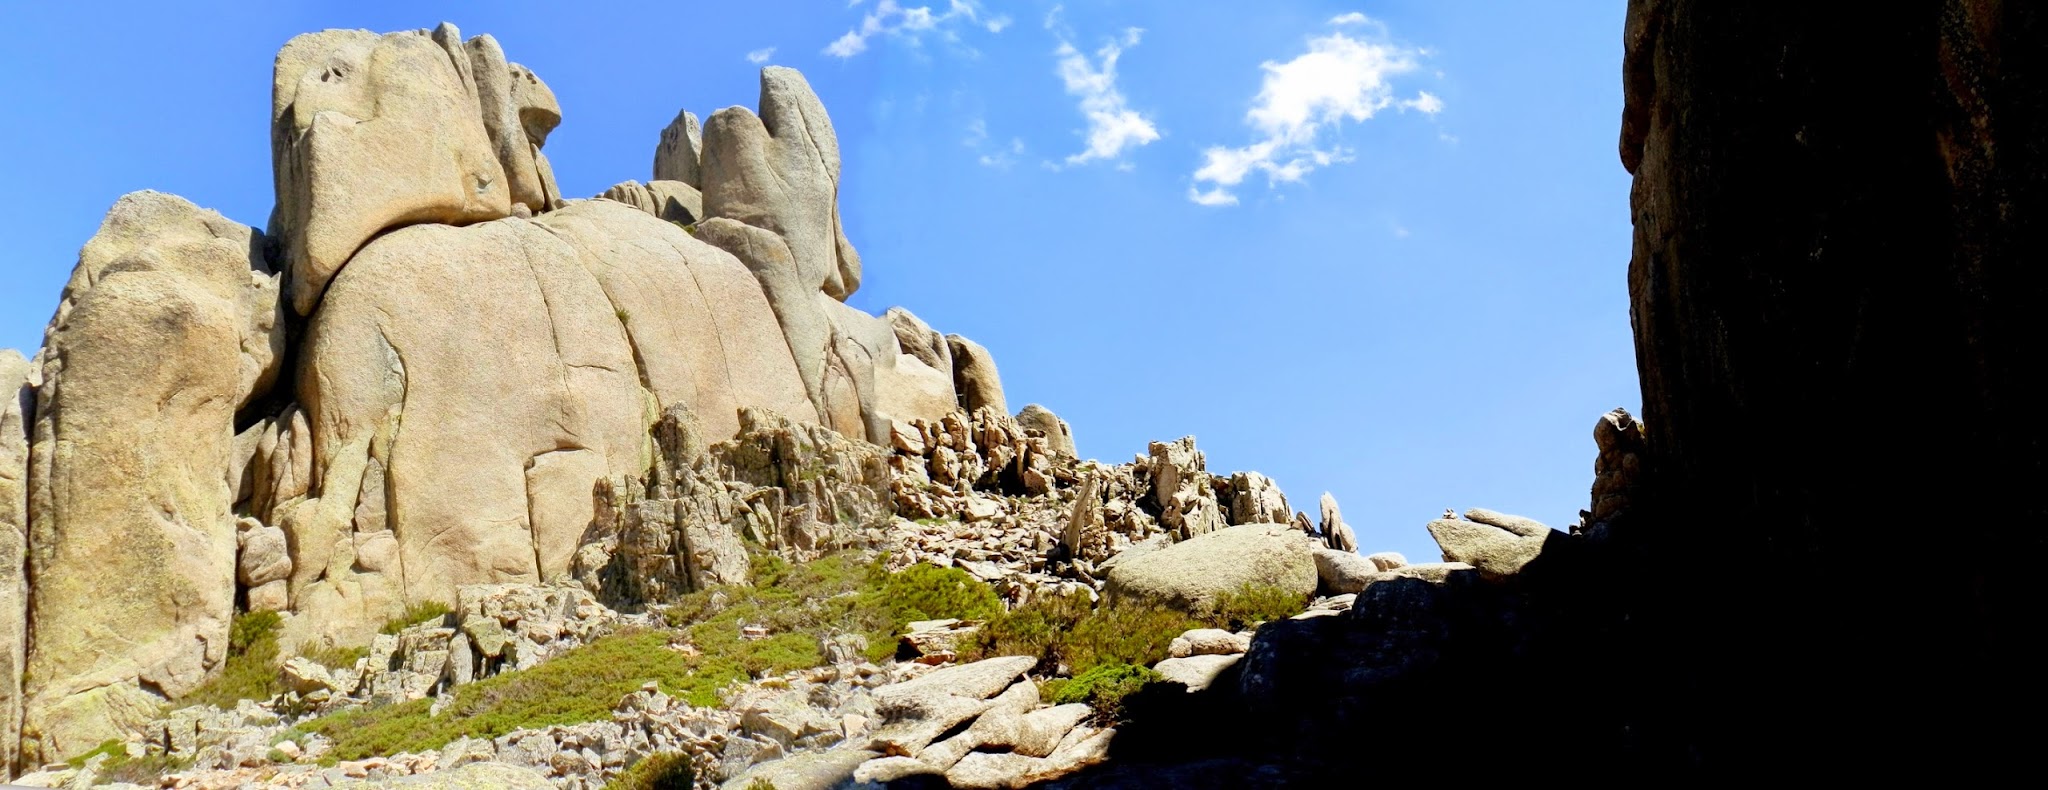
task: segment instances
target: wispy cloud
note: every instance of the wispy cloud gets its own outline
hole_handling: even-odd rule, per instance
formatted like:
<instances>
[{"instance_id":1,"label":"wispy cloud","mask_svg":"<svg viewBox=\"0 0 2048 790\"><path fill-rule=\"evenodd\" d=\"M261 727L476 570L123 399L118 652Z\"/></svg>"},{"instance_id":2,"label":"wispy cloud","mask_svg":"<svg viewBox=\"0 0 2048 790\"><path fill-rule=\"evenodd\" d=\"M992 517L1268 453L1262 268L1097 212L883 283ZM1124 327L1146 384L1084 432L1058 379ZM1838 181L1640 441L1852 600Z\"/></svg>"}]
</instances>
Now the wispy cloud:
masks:
<instances>
[{"instance_id":1,"label":"wispy cloud","mask_svg":"<svg viewBox=\"0 0 2048 790\"><path fill-rule=\"evenodd\" d=\"M1005 145L989 150L990 136L985 119L977 117L968 122L966 135L962 141L962 145L979 153L977 160L980 165L1001 170L1009 170L1027 150L1023 139L1014 137Z\"/></svg>"},{"instance_id":2,"label":"wispy cloud","mask_svg":"<svg viewBox=\"0 0 2048 790\"><path fill-rule=\"evenodd\" d=\"M1116 65L1124 50L1139 44L1143 30L1134 27L1126 29L1121 37L1110 41L1097 50L1093 59L1073 46L1063 34L1055 54L1057 70L1069 95L1079 98L1079 109L1087 122L1086 149L1065 158L1066 165L1077 165L1092 161L1118 159L1126 149L1140 147L1160 139L1160 133L1152 120L1129 106L1126 98L1117 86ZM1047 19L1047 27L1057 27L1057 5Z\"/></svg>"},{"instance_id":3,"label":"wispy cloud","mask_svg":"<svg viewBox=\"0 0 2048 790\"><path fill-rule=\"evenodd\" d=\"M1007 15L983 19L977 4L968 0L947 0L945 11L935 12L931 6L906 6L894 0L880 0L862 18L859 24L826 46L823 53L840 58L851 58L867 50L870 40L880 36L898 39L911 46L920 46L925 35L936 35L948 41L958 41L958 33L953 29L962 24L976 25L997 34L1012 23ZM849 3L849 8L860 5L858 0Z\"/></svg>"},{"instance_id":4,"label":"wispy cloud","mask_svg":"<svg viewBox=\"0 0 2048 790\"><path fill-rule=\"evenodd\" d=\"M772 46L751 51L747 53L745 57L750 62L756 64L766 64L774 55L777 48Z\"/></svg>"},{"instance_id":5,"label":"wispy cloud","mask_svg":"<svg viewBox=\"0 0 2048 790\"><path fill-rule=\"evenodd\" d=\"M1418 71L1427 50L1393 44L1383 25L1354 11L1329 20L1332 27L1363 28L1355 35L1341 29L1308 39L1306 51L1285 62L1263 62L1264 81L1245 120L1258 134L1257 142L1241 147L1214 146L1203 151L1203 163L1194 173L1188 199L1201 205L1218 206L1236 204L1235 189L1253 172L1263 173L1271 185L1299 181L1317 169L1354 158L1348 149L1322 141L1324 131L1349 121L1362 122L1389 108L1434 116L1445 107L1440 97L1420 90L1410 98L1396 98L1393 79Z\"/></svg>"}]
</instances>

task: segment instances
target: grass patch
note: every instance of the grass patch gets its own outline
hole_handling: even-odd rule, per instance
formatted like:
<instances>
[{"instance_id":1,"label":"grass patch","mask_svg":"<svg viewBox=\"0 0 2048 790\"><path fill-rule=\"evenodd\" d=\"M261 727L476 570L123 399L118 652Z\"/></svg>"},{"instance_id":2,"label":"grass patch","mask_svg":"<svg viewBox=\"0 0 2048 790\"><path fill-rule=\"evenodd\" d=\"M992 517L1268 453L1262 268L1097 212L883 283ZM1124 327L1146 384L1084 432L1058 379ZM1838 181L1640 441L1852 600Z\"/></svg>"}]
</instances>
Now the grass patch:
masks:
<instances>
[{"instance_id":1,"label":"grass patch","mask_svg":"<svg viewBox=\"0 0 2048 790\"><path fill-rule=\"evenodd\" d=\"M605 786L605 790L690 790L694 785L695 775L688 756L678 752L660 752L648 756L636 762Z\"/></svg>"},{"instance_id":2,"label":"grass patch","mask_svg":"<svg viewBox=\"0 0 2048 790\"><path fill-rule=\"evenodd\" d=\"M181 705L212 705L223 708L233 708L242 699L264 700L282 692L277 676L280 653L277 637L281 624L281 615L270 610L235 615L230 627L228 653L219 674L177 702Z\"/></svg>"},{"instance_id":3,"label":"grass patch","mask_svg":"<svg viewBox=\"0 0 2048 790\"><path fill-rule=\"evenodd\" d=\"M398 617L388 621L380 628L379 633L386 635L396 635L408 627L434 620L444 619L454 612L449 606L439 601L428 600L411 605Z\"/></svg>"}]
</instances>

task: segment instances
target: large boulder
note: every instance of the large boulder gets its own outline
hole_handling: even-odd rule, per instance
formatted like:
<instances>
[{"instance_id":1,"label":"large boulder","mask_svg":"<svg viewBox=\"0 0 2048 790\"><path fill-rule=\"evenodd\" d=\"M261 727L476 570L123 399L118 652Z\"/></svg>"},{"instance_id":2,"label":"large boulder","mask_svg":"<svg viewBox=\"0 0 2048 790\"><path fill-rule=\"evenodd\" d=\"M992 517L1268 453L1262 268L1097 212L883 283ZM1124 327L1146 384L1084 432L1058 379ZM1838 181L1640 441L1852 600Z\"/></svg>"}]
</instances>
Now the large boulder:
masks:
<instances>
[{"instance_id":1,"label":"large boulder","mask_svg":"<svg viewBox=\"0 0 2048 790\"><path fill-rule=\"evenodd\" d=\"M452 26L444 25L432 33L421 30L378 35L362 30L331 30L296 36L279 51L273 73L272 139L277 201L269 231L285 243L284 260L292 275L291 302L300 314L309 316L330 281L362 245L387 228L422 222L461 224L511 215L511 189L484 122L469 54Z\"/></svg>"},{"instance_id":2,"label":"large boulder","mask_svg":"<svg viewBox=\"0 0 2048 790\"><path fill-rule=\"evenodd\" d=\"M48 761L88 750L154 714L161 701L194 691L224 660L236 591L235 484L232 478L238 413L270 389L284 351L277 278L262 255L263 235L174 196L142 191L121 198L83 251L47 335L37 399L30 468L29 573L33 581L24 721L24 759Z\"/></svg>"},{"instance_id":3,"label":"large boulder","mask_svg":"<svg viewBox=\"0 0 2048 790\"><path fill-rule=\"evenodd\" d=\"M1007 404L999 373L992 356L985 347L960 335L955 334L945 336L953 363L952 372L961 407L971 413L987 407L1008 414Z\"/></svg>"},{"instance_id":4,"label":"large boulder","mask_svg":"<svg viewBox=\"0 0 2048 790\"><path fill-rule=\"evenodd\" d=\"M27 614L28 592L26 566L28 519L27 480L29 459L28 428L32 414L31 364L13 349L0 349L0 775L8 775L18 747L21 716L21 683L27 640Z\"/></svg>"},{"instance_id":5,"label":"large boulder","mask_svg":"<svg viewBox=\"0 0 2048 790\"><path fill-rule=\"evenodd\" d=\"M1070 458L1078 456L1076 450L1070 426L1045 407L1035 403L1026 405L1016 416L1017 423L1027 431L1035 430L1045 437L1048 448L1054 454Z\"/></svg>"},{"instance_id":6,"label":"large boulder","mask_svg":"<svg viewBox=\"0 0 2048 790\"><path fill-rule=\"evenodd\" d=\"M915 356L929 367L946 375L949 387L952 387L953 361L949 343L944 335L938 332L904 307L890 307L882 317L888 321L896 334L901 352Z\"/></svg>"},{"instance_id":7,"label":"large boulder","mask_svg":"<svg viewBox=\"0 0 2048 790\"><path fill-rule=\"evenodd\" d=\"M364 244L389 229L420 223L466 224L510 216L520 204L524 214L539 213L560 203L549 165L539 151L561 114L551 91L528 69L508 62L498 42L485 35L464 43L456 27L445 23L437 28L379 35L363 30L331 30L294 37L278 54L273 75L272 149L277 201L269 231L284 243L284 262L292 276L291 303L300 314L309 315L336 274Z\"/></svg>"},{"instance_id":8,"label":"large boulder","mask_svg":"<svg viewBox=\"0 0 2048 790\"><path fill-rule=\"evenodd\" d=\"M1471 564L1483 575L1497 579L1515 575L1539 556L1552 536L1561 537L1565 535L1526 517L1506 515L1483 509L1472 509L1467 512L1466 520L1446 519L1431 521L1427 528L1442 549L1444 561Z\"/></svg>"},{"instance_id":9,"label":"large boulder","mask_svg":"<svg viewBox=\"0 0 2048 790\"><path fill-rule=\"evenodd\" d=\"M1211 610L1219 597L1249 586L1273 586L1305 597L1315 592L1318 581L1317 567L1308 541L1288 524L1264 524L1223 528L1155 551L1120 561L1110 570L1105 591L1110 599L1149 602L1199 614Z\"/></svg>"}]
</instances>

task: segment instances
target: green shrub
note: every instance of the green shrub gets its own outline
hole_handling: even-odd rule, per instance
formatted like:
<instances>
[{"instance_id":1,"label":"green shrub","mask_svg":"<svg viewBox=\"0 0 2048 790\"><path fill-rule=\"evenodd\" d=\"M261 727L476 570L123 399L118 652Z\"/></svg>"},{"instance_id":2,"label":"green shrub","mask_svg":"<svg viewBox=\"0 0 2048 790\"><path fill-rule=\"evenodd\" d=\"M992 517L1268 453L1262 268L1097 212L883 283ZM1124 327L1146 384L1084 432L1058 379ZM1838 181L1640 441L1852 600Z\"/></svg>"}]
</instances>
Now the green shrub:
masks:
<instances>
[{"instance_id":1,"label":"green shrub","mask_svg":"<svg viewBox=\"0 0 2048 790\"><path fill-rule=\"evenodd\" d=\"M416 603L410 606L398 617L388 621L381 627L379 633L386 635L395 635L410 626L444 618L454 612L449 606L439 601L428 600Z\"/></svg>"},{"instance_id":2,"label":"green shrub","mask_svg":"<svg viewBox=\"0 0 2048 790\"><path fill-rule=\"evenodd\" d=\"M694 785L694 771L687 755L675 752L660 752L648 756L636 762L605 786L605 790L690 790Z\"/></svg>"},{"instance_id":3,"label":"green shrub","mask_svg":"<svg viewBox=\"0 0 2048 790\"><path fill-rule=\"evenodd\" d=\"M1053 674L1061 668L1078 675L1107 664L1148 665L1166 657L1171 640L1188 630L1203 626L1202 622L1171 608L1134 604L1093 606L1085 592L1061 596L1043 596L1007 614L994 617L968 646L962 658L972 660L1003 655L1031 655L1039 658L1039 672Z\"/></svg>"},{"instance_id":4,"label":"green shrub","mask_svg":"<svg viewBox=\"0 0 2048 790\"><path fill-rule=\"evenodd\" d=\"M1120 715L1124 698L1136 692L1147 684L1162 679L1158 673L1145 667L1119 662L1102 663L1070 679L1058 679L1046 682L1041 688L1041 698L1052 704L1087 703L1103 718L1115 718Z\"/></svg>"},{"instance_id":5,"label":"green shrub","mask_svg":"<svg viewBox=\"0 0 2048 790\"><path fill-rule=\"evenodd\" d=\"M231 709L242 699L266 700L282 691L277 676L280 651L277 638L282 619L277 612L261 611L236 615L230 625L228 653L219 673L178 703L189 705L211 705Z\"/></svg>"},{"instance_id":6,"label":"green shrub","mask_svg":"<svg viewBox=\"0 0 2048 790\"><path fill-rule=\"evenodd\" d=\"M1003 606L992 588L958 568L946 568L920 563L888 576L881 590L882 604L892 608L891 615L899 627L913 621L949 618L988 620L1002 613Z\"/></svg>"}]
</instances>

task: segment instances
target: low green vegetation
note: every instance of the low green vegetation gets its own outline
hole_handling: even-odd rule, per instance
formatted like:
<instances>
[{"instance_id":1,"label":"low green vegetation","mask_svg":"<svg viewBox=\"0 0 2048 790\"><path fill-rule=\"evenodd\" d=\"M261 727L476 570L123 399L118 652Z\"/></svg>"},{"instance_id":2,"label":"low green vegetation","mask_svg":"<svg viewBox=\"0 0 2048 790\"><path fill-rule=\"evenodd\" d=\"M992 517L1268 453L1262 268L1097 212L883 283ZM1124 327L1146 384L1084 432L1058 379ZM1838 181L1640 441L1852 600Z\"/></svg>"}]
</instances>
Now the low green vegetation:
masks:
<instances>
[{"instance_id":1,"label":"low green vegetation","mask_svg":"<svg viewBox=\"0 0 2048 790\"><path fill-rule=\"evenodd\" d=\"M1002 607L991 589L961 571L925 565L890 574L879 561L863 562L852 556L833 556L795 566L767 555L756 558L752 569L756 586L719 588L687 595L664 613L668 622L685 634L695 654L669 647L678 634L663 630L629 631L605 637L532 668L503 674L454 689L455 699L439 716L429 715L432 699L345 711L300 724L296 730L330 737L335 745L322 759L338 761L438 748L461 737L491 738L519 729L605 719L624 696L652 680L665 692L701 707L719 706L724 688L764 674L777 674L822 665L824 641L849 631L867 637L870 654L885 657L894 650L896 633L909 621L947 617L985 619L999 614ZM744 638L747 626L764 626L765 638Z\"/></svg>"},{"instance_id":2,"label":"low green vegetation","mask_svg":"<svg viewBox=\"0 0 2048 790\"><path fill-rule=\"evenodd\" d=\"M1158 673L1148 668L1120 662L1112 662L1098 665L1070 679L1056 679L1048 681L1041 686L1041 699L1052 704L1088 703L1099 713L1113 715L1119 711L1124 698L1142 688L1147 684L1162 679Z\"/></svg>"},{"instance_id":3,"label":"low green vegetation","mask_svg":"<svg viewBox=\"0 0 2048 790\"><path fill-rule=\"evenodd\" d=\"M232 709L242 699L265 700L282 691L277 676L280 653L278 634L282 620L277 612L261 611L237 615L230 624L228 653L219 674L186 697L179 700L181 705L211 705Z\"/></svg>"},{"instance_id":4,"label":"low green vegetation","mask_svg":"<svg viewBox=\"0 0 2048 790\"><path fill-rule=\"evenodd\" d=\"M1000 615L1003 607L992 589L958 569L921 564L890 574L880 559L864 563L852 555L833 555L796 566L764 553L753 560L753 587L721 587L686 595L665 613L670 625L688 630L693 642L709 656L716 650L756 668L751 672L809 667L823 662L817 648L842 633L859 634L867 643L866 657L876 662L888 658L896 650L896 637L910 621L949 618L984 620ZM776 636L756 641L740 640L742 627L760 625ZM804 635L812 653L793 655L796 635ZM792 638L788 644L772 644L786 637Z\"/></svg>"},{"instance_id":5,"label":"low green vegetation","mask_svg":"<svg viewBox=\"0 0 2048 790\"><path fill-rule=\"evenodd\" d=\"M660 752L648 756L636 762L605 786L605 790L690 790L694 785L694 771L687 755L675 752Z\"/></svg>"},{"instance_id":6,"label":"low green vegetation","mask_svg":"<svg viewBox=\"0 0 2048 790\"><path fill-rule=\"evenodd\" d=\"M396 635L408 627L426 622L443 619L454 611L447 605L439 601L427 600L410 605L401 615L386 622L380 629L379 634Z\"/></svg>"},{"instance_id":7,"label":"low green vegetation","mask_svg":"<svg viewBox=\"0 0 2048 790\"><path fill-rule=\"evenodd\" d=\"M698 686L690 657L669 647L670 633L642 629L605 637L527 670L505 673L454 689L455 699L439 716L430 715L431 699L345 711L299 724L296 731L323 735L334 742L324 760L351 760L400 752L437 749L461 737L491 738L520 729L579 723L607 718L621 699L651 680L673 695Z\"/></svg>"},{"instance_id":8,"label":"low green vegetation","mask_svg":"<svg viewBox=\"0 0 2048 790\"><path fill-rule=\"evenodd\" d=\"M190 765L190 758L175 758L160 754L153 754L138 758L131 758L123 741L110 739L92 750L66 761L72 769L84 768L92 759L104 754L108 757L99 767L96 776L96 784L126 783L155 786L162 774L182 770Z\"/></svg>"},{"instance_id":9,"label":"low green vegetation","mask_svg":"<svg viewBox=\"0 0 2048 790\"><path fill-rule=\"evenodd\" d=\"M1134 603L1094 606L1086 593L1044 596L991 620L963 651L963 661L1006 655L1037 656L1041 674L1069 673L1073 679L1048 681L1044 692L1048 700L1089 703L1107 717L1117 714L1122 698L1158 676L1145 667L1167 657L1171 640L1190 629L1210 627L1234 631L1301 612L1307 602L1306 597L1272 586L1249 586L1221 597L1212 610L1199 617L1165 607Z\"/></svg>"}]
</instances>

